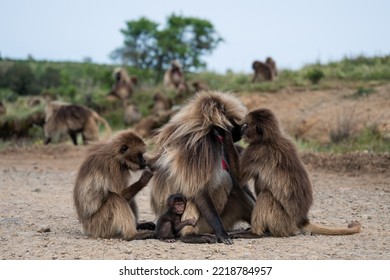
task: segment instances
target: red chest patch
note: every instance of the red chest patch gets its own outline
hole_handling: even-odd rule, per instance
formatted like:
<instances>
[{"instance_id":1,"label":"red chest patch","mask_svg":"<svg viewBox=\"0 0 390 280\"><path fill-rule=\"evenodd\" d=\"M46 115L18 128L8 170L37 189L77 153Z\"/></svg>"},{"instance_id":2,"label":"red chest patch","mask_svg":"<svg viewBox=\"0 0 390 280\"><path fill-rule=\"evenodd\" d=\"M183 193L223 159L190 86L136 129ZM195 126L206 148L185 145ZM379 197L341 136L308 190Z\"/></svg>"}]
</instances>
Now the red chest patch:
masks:
<instances>
[{"instance_id":1,"label":"red chest patch","mask_svg":"<svg viewBox=\"0 0 390 280\"><path fill-rule=\"evenodd\" d=\"M223 158L222 161L222 167L224 170L228 170L228 166L227 163Z\"/></svg>"}]
</instances>

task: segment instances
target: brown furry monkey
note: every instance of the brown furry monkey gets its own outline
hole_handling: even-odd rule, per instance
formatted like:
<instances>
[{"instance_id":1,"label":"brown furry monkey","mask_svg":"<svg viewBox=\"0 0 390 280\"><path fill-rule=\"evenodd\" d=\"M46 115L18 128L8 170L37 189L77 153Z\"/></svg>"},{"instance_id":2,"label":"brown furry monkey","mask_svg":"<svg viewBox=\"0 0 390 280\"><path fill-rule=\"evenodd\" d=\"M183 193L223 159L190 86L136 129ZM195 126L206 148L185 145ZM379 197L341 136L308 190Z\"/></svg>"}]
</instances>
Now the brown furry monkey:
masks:
<instances>
[{"instance_id":1,"label":"brown furry monkey","mask_svg":"<svg viewBox=\"0 0 390 280\"><path fill-rule=\"evenodd\" d=\"M190 219L181 221L182 214L183 214L186 206L187 200L183 195L179 194L174 194L169 196L167 201L168 209L165 213L161 215L157 221L156 226L156 238L170 243L175 242L179 232L181 230L186 226L193 226L197 223L195 219Z\"/></svg>"},{"instance_id":2,"label":"brown furry monkey","mask_svg":"<svg viewBox=\"0 0 390 280\"><path fill-rule=\"evenodd\" d=\"M135 77L129 77L127 72L125 69L121 68L116 68L113 74L115 81L114 85L112 87L110 93L109 91L109 96L114 96L120 100L122 101L122 105L126 108L128 100L132 97L134 90L134 85L138 83L138 79Z\"/></svg>"},{"instance_id":3,"label":"brown furry monkey","mask_svg":"<svg viewBox=\"0 0 390 280\"><path fill-rule=\"evenodd\" d=\"M203 91L207 91L209 89L207 84L206 83L202 81L197 80L193 82L192 81L192 85L193 87L195 92Z\"/></svg>"},{"instance_id":4,"label":"brown furry monkey","mask_svg":"<svg viewBox=\"0 0 390 280\"><path fill-rule=\"evenodd\" d=\"M271 67L267 64L260 61L254 61L252 65L252 67L254 71L254 75L252 79L252 82L260 81L264 80L267 81L271 81L275 78L274 77Z\"/></svg>"},{"instance_id":5,"label":"brown furry monkey","mask_svg":"<svg viewBox=\"0 0 390 280\"><path fill-rule=\"evenodd\" d=\"M149 138L155 135L157 129L159 128L166 123L167 123L171 116L176 111L172 110L167 110L169 111L160 111L157 113L146 117L137 122L133 127L136 132L142 137L145 138Z\"/></svg>"},{"instance_id":6,"label":"brown furry monkey","mask_svg":"<svg viewBox=\"0 0 390 280\"><path fill-rule=\"evenodd\" d=\"M141 120L142 116L142 115L137 106L132 104L127 106L124 109L124 113L123 120L126 125L132 125L136 123Z\"/></svg>"},{"instance_id":7,"label":"brown furry monkey","mask_svg":"<svg viewBox=\"0 0 390 280\"><path fill-rule=\"evenodd\" d=\"M309 221L308 213L313 201L312 186L307 172L292 141L283 134L274 113L268 109L259 109L251 112L245 117L242 124L243 139L250 144L244 151L240 159L240 181L246 183L250 178L254 179L254 185L257 198L251 221L251 230L234 236L251 238L269 235L280 237L293 236L300 232L309 232L318 234L333 235L353 234L360 232L361 226L358 222L349 223L348 228L332 228L314 224Z\"/></svg>"},{"instance_id":8,"label":"brown furry monkey","mask_svg":"<svg viewBox=\"0 0 390 280\"><path fill-rule=\"evenodd\" d=\"M277 77L278 75L278 69L277 71L276 63L271 57L267 57L265 63L270 67L272 75L273 79Z\"/></svg>"},{"instance_id":9,"label":"brown furry monkey","mask_svg":"<svg viewBox=\"0 0 390 280\"><path fill-rule=\"evenodd\" d=\"M99 132L98 121L104 124L107 136L111 134L111 129L107 121L96 113L94 110L81 105L69 104L56 101L47 102L45 109L45 123L44 127L45 139L44 143L47 144L51 142L52 138L55 134L68 133L73 141L74 145L77 145L77 133L81 133L83 138L84 144L86 144L91 141L97 141L99 138Z\"/></svg>"},{"instance_id":10,"label":"brown furry monkey","mask_svg":"<svg viewBox=\"0 0 390 280\"><path fill-rule=\"evenodd\" d=\"M167 95L160 92L156 92L153 97L153 105L151 111L153 114L157 114L163 111L167 111L171 109L173 105L172 102L172 101Z\"/></svg>"},{"instance_id":11,"label":"brown furry monkey","mask_svg":"<svg viewBox=\"0 0 390 280\"><path fill-rule=\"evenodd\" d=\"M158 158L154 165L156 174L151 181L152 190L151 195L151 206L157 216L161 215L167 207L167 197L173 193L182 193L187 199L187 204L181 220L195 219L199 222L193 227L187 226L180 231L181 241L191 243L205 243L222 242L226 244L232 244L232 240L228 236L226 231L232 228L236 222L243 220L249 222L254 202L244 189L234 187L228 164L225 160L224 140L219 137L216 131L220 130L230 133L242 119L246 113L246 108L237 97L231 94L214 91L198 93L160 129L155 141L156 153Z\"/></svg>"},{"instance_id":12,"label":"brown furry monkey","mask_svg":"<svg viewBox=\"0 0 390 280\"><path fill-rule=\"evenodd\" d=\"M180 84L184 83L184 75L180 64L178 60L173 60L171 63L170 67L165 73L163 81L163 84L165 88L177 89L178 88Z\"/></svg>"},{"instance_id":13,"label":"brown furry monkey","mask_svg":"<svg viewBox=\"0 0 390 280\"><path fill-rule=\"evenodd\" d=\"M74 190L74 201L80 223L82 223L84 231L87 235L94 237L109 238L120 238L128 240L150 238L154 236L154 231L137 232L137 228L143 229L149 227L150 223L137 225L138 215L137 206L134 198L139 191L148 183L153 174L147 166L143 155L146 150L146 146L144 142L140 137L130 130L120 132L107 142L98 142L91 145L86 158L80 167L77 175ZM132 172L144 169L140 179L129 186L129 182L133 176Z\"/></svg>"}]
</instances>

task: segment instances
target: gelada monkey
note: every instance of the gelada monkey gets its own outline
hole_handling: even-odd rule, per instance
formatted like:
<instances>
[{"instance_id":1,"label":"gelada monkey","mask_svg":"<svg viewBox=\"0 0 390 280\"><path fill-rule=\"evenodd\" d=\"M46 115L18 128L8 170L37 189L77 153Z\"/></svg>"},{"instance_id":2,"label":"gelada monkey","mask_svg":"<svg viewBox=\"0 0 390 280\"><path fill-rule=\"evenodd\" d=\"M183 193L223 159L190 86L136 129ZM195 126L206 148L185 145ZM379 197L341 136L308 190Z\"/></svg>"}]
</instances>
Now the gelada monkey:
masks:
<instances>
[{"instance_id":1,"label":"gelada monkey","mask_svg":"<svg viewBox=\"0 0 390 280\"><path fill-rule=\"evenodd\" d=\"M253 62L252 67L254 71L254 76L253 74L252 82L261 81L263 80L268 81L272 81L274 78L274 74L270 66L266 63L260 62L262 61L255 61Z\"/></svg>"},{"instance_id":2,"label":"gelada monkey","mask_svg":"<svg viewBox=\"0 0 390 280\"><path fill-rule=\"evenodd\" d=\"M250 238L270 235L280 237L293 236L300 232L307 232L326 235L340 235L359 233L362 226L356 221L348 225L348 228L333 228L315 224L309 221L308 213L313 201L312 186L307 172L292 141L283 134L274 113L268 109L258 109L247 114L242 123L243 138L249 145L243 152L240 158L239 171L241 184L246 182L250 179L254 179L254 185L257 198L251 220L251 231L236 234L232 237Z\"/></svg>"},{"instance_id":3,"label":"gelada monkey","mask_svg":"<svg viewBox=\"0 0 390 280\"><path fill-rule=\"evenodd\" d=\"M174 194L169 196L167 201L168 209L165 213L161 215L156 224L156 238L162 240L166 242L175 242L179 232L181 230L188 225L193 226L197 223L195 219L190 219L181 221L182 214L183 214L186 206L187 200L183 195L179 194Z\"/></svg>"},{"instance_id":4,"label":"gelada monkey","mask_svg":"<svg viewBox=\"0 0 390 280\"><path fill-rule=\"evenodd\" d=\"M85 234L93 237L108 238L119 238L129 240L150 238L154 236L154 231L143 231L138 232L137 229L153 228L150 223L138 224L138 212L136 203L134 198L139 191L146 186L153 174L147 165L143 155L146 150L146 146L143 140L137 135L128 129L120 132L107 142L98 142L91 145L84 161L79 168L74 189L74 201L80 223L82 223ZM129 183L133 176L133 172L143 170L142 174L139 180L129 185Z\"/></svg>"},{"instance_id":5,"label":"gelada monkey","mask_svg":"<svg viewBox=\"0 0 390 280\"><path fill-rule=\"evenodd\" d=\"M155 141L157 160L153 165L155 169L155 174L151 181L151 206L157 216L161 215L167 208L167 199L170 194L180 193L186 197L187 204L181 220L195 219L199 222L194 226L186 226L180 232L180 238L183 242L194 243L206 243L221 242L232 245L232 241L226 232L232 228L237 221L245 221L249 223L254 202L245 188L234 187L232 176L229 172L229 161L225 160L226 156L224 147L226 139L219 139L218 134L223 138L224 133L232 136L227 138L237 142L240 135L238 124L247 112L245 107L238 98L231 94L214 91L198 93L158 131ZM218 133L219 129L224 132Z\"/></svg>"},{"instance_id":6,"label":"gelada monkey","mask_svg":"<svg viewBox=\"0 0 390 280\"><path fill-rule=\"evenodd\" d=\"M86 144L90 142L99 140L99 128L98 124L99 122L104 124L107 136L111 135L111 129L107 121L96 113L95 111L85 106L55 101L49 101L45 108L45 120L44 129L45 139L44 143L49 144L54 136L54 135L59 134L68 133L73 141L74 145L77 145L77 134L81 132L84 144Z\"/></svg>"}]
</instances>

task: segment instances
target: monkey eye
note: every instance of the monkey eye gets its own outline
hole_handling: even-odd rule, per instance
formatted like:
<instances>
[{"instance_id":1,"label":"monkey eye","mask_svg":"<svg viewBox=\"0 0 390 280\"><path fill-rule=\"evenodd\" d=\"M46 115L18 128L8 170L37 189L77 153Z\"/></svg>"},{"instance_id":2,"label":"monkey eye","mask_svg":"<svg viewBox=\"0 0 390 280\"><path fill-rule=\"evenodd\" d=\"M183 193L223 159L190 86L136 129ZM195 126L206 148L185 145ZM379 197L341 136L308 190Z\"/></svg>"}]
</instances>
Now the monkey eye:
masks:
<instances>
[{"instance_id":1,"label":"monkey eye","mask_svg":"<svg viewBox=\"0 0 390 280\"><path fill-rule=\"evenodd\" d=\"M123 154L128 150L128 146L126 145L122 145L122 147L120 149L120 153Z\"/></svg>"},{"instance_id":2,"label":"monkey eye","mask_svg":"<svg viewBox=\"0 0 390 280\"><path fill-rule=\"evenodd\" d=\"M241 130L241 135L243 135L248 126L247 122L246 124L245 122L243 125L242 123Z\"/></svg>"}]
</instances>

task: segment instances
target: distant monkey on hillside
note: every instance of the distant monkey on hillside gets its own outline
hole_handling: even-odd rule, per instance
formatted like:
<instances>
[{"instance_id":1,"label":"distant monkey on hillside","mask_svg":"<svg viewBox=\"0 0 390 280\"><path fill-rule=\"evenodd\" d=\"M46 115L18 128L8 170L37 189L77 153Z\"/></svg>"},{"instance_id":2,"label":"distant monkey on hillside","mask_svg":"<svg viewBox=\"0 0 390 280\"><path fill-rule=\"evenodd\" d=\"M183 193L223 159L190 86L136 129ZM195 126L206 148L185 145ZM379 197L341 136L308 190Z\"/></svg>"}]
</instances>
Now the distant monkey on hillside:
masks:
<instances>
[{"instance_id":1,"label":"distant monkey on hillside","mask_svg":"<svg viewBox=\"0 0 390 280\"><path fill-rule=\"evenodd\" d=\"M172 101L167 95L160 92L156 92L153 97L153 104L151 111L153 114L157 114L161 112L170 110L172 107Z\"/></svg>"},{"instance_id":2,"label":"distant monkey on hillside","mask_svg":"<svg viewBox=\"0 0 390 280\"><path fill-rule=\"evenodd\" d=\"M169 88L176 89L182 84L184 83L184 74L180 65L179 61L175 60L174 59L171 63L170 67L165 73L163 83L165 88Z\"/></svg>"},{"instance_id":3,"label":"distant monkey on hillside","mask_svg":"<svg viewBox=\"0 0 390 280\"><path fill-rule=\"evenodd\" d=\"M73 141L74 145L77 145L77 133L81 133L84 144L93 141L97 141L99 138L99 130L98 121L104 124L107 136L111 135L111 129L107 121L99 115L93 110L84 106L71 104L55 101L47 102L45 109L45 122L44 127L45 139L44 143L47 144L51 142L54 135L59 134L68 133Z\"/></svg>"},{"instance_id":4,"label":"distant monkey on hillside","mask_svg":"<svg viewBox=\"0 0 390 280\"><path fill-rule=\"evenodd\" d=\"M270 57L267 57L266 60L266 64L270 67L272 74L274 80L278 75L278 71L276 66L276 62Z\"/></svg>"},{"instance_id":5,"label":"distant monkey on hillside","mask_svg":"<svg viewBox=\"0 0 390 280\"><path fill-rule=\"evenodd\" d=\"M122 68L116 68L114 71L114 76L115 82L110 92L109 91L109 95L114 96L121 100L123 104L124 108L127 104L128 100L132 97L134 90L134 85L138 83L138 79L135 77L129 77L126 70Z\"/></svg>"},{"instance_id":6,"label":"distant monkey on hillside","mask_svg":"<svg viewBox=\"0 0 390 280\"><path fill-rule=\"evenodd\" d=\"M254 75L252 79L252 82L263 81L271 81L272 79L272 73L270 67L266 64L260 61L254 61L252 65L252 67L254 71Z\"/></svg>"},{"instance_id":7,"label":"distant monkey on hillside","mask_svg":"<svg viewBox=\"0 0 390 280\"><path fill-rule=\"evenodd\" d=\"M252 67L254 71L254 75L252 79L252 82L261 81L273 81L276 77L278 74L275 61L270 57L267 57L266 62L264 63L260 61L257 60L253 62Z\"/></svg>"},{"instance_id":8,"label":"distant monkey on hillside","mask_svg":"<svg viewBox=\"0 0 390 280\"><path fill-rule=\"evenodd\" d=\"M209 89L206 83L205 83L201 81L197 80L192 83L193 89L194 87L195 92L204 91L208 91Z\"/></svg>"}]
</instances>

